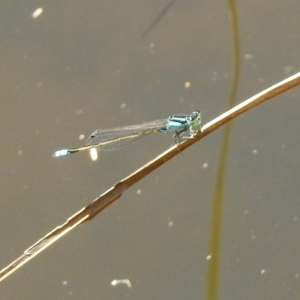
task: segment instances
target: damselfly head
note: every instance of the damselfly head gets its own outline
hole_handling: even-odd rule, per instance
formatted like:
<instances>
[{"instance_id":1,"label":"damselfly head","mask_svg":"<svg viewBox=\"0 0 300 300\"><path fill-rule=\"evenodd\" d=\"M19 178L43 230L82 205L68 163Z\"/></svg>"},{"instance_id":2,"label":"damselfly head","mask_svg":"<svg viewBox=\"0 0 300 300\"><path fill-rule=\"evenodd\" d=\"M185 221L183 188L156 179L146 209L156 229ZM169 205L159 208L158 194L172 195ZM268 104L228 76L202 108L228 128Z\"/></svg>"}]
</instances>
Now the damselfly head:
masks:
<instances>
[{"instance_id":1,"label":"damselfly head","mask_svg":"<svg viewBox=\"0 0 300 300\"><path fill-rule=\"evenodd\" d=\"M195 121L195 124L200 124L201 122L201 112L197 110L193 111L189 117L190 121Z\"/></svg>"}]
</instances>

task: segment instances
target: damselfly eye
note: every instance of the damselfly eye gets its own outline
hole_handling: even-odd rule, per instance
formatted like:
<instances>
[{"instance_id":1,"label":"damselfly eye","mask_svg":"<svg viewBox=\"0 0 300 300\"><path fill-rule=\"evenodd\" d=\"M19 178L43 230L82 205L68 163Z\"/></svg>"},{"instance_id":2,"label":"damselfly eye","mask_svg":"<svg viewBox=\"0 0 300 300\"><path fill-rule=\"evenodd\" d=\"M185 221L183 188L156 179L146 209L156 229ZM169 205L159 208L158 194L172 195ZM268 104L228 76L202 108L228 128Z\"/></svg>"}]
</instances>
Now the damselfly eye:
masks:
<instances>
[{"instance_id":1,"label":"damselfly eye","mask_svg":"<svg viewBox=\"0 0 300 300\"><path fill-rule=\"evenodd\" d=\"M200 113L197 109L196 111L193 111L191 115L191 119L194 120L197 118L198 118L198 117Z\"/></svg>"}]
</instances>

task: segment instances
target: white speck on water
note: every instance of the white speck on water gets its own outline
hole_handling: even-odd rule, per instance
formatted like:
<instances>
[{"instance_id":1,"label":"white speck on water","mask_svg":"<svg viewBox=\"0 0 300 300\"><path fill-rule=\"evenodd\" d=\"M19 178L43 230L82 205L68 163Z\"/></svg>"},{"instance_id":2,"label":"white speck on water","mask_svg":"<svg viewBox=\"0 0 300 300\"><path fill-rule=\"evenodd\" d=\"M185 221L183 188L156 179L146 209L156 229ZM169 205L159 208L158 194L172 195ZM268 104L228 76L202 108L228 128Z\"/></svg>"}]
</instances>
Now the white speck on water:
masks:
<instances>
[{"instance_id":1,"label":"white speck on water","mask_svg":"<svg viewBox=\"0 0 300 300\"><path fill-rule=\"evenodd\" d=\"M39 8L35 10L32 14L32 18L35 19L39 17L43 12L43 8Z\"/></svg>"},{"instance_id":2,"label":"white speck on water","mask_svg":"<svg viewBox=\"0 0 300 300\"><path fill-rule=\"evenodd\" d=\"M210 254L206 256L206 260L211 260L212 256L212 254Z\"/></svg>"},{"instance_id":3,"label":"white speck on water","mask_svg":"<svg viewBox=\"0 0 300 300\"><path fill-rule=\"evenodd\" d=\"M218 74L215 70L215 72L213 72L212 76L212 80L213 82L217 81L217 78Z\"/></svg>"},{"instance_id":4,"label":"white speck on water","mask_svg":"<svg viewBox=\"0 0 300 300\"><path fill-rule=\"evenodd\" d=\"M120 106L120 108L124 110L127 106L125 103L122 103Z\"/></svg>"},{"instance_id":5,"label":"white speck on water","mask_svg":"<svg viewBox=\"0 0 300 300\"><path fill-rule=\"evenodd\" d=\"M90 152L90 156L93 161L96 161L98 158L98 152L96 148L92 148L88 151Z\"/></svg>"},{"instance_id":6,"label":"white speck on water","mask_svg":"<svg viewBox=\"0 0 300 300\"><path fill-rule=\"evenodd\" d=\"M130 287L132 286L130 280L128 279L116 279L112 281L111 284L111 285L115 286L121 284L126 284L128 288L132 288Z\"/></svg>"},{"instance_id":7,"label":"white speck on water","mask_svg":"<svg viewBox=\"0 0 300 300\"><path fill-rule=\"evenodd\" d=\"M154 43L150 43L149 47L150 51L150 54L155 54Z\"/></svg>"},{"instance_id":8,"label":"white speck on water","mask_svg":"<svg viewBox=\"0 0 300 300\"><path fill-rule=\"evenodd\" d=\"M168 227L172 227L174 224L174 223L169 217L168 219Z\"/></svg>"},{"instance_id":9,"label":"white speck on water","mask_svg":"<svg viewBox=\"0 0 300 300\"><path fill-rule=\"evenodd\" d=\"M186 89L190 88L191 85L190 82L185 82L184 88L185 87Z\"/></svg>"},{"instance_id":10,"label":"white speck on water","mask_svg":"<svg viewBox=\"0 0 300 300\"><path fill-rule=\"evenodd\" d=\"M254 56L250 54L245 54L244 56L245 60L249 60L253 59Z\"/></svg>"}]
</instances>

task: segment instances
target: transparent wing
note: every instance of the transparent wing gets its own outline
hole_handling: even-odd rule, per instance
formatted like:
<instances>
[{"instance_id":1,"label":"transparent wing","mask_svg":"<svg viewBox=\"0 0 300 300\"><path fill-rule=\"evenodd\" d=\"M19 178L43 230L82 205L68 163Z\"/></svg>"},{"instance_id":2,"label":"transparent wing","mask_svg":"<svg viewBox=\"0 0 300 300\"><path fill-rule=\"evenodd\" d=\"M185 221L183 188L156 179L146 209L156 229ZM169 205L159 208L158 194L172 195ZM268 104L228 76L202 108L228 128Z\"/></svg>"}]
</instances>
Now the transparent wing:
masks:
<instances>
[{"instance_id":1,"label":"transparent wing","mask_svg":"<svg viewBox=\"0 0 300 300\"><path fill-rule=\"evenodd\" d=\"M109 151L115 150L126 146L137 141L142 138L150 134L157 132L168 123L168 118L159 120L148 122L140 124L114 128L110 129L99 129L93 132L88 138L85 145L90 146L95 145L95 147L99 147L100 150Z\"/></svg>"}]
</instances>

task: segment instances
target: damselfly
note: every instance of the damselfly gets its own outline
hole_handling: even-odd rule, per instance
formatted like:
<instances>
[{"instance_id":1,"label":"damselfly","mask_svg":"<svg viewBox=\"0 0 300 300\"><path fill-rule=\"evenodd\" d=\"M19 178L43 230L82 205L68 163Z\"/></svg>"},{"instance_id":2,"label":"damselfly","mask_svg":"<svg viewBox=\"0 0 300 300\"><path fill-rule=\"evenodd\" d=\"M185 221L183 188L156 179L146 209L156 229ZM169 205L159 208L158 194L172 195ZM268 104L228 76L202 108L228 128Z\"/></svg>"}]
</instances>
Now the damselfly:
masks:
<instances>
[{"instance_id":1,"label":"damselfly","mask_svg":"<svg viewBox=\"0 0 300 300\"><path fill-rule=\"evenodd\" d=\"M164 133L175 131L174 141L177 138L180 142L180 137L189 130L190 136L200 130L201 116L201 112L197 110L188 115L173 115L168 118L140 124L128 126L109 129L99 129L93 132L88 138L86 142L86 146L76 148L64 149L53 152L53 157L60 157L90 149L95 148L108 151L117 149L125 146L141 138L150 134L159 132ZM192 129L196 127L196 131Z\"/></svg>"}]
</instances>

